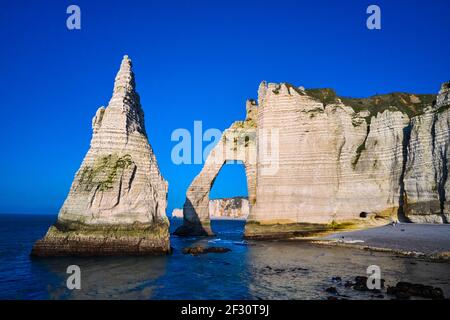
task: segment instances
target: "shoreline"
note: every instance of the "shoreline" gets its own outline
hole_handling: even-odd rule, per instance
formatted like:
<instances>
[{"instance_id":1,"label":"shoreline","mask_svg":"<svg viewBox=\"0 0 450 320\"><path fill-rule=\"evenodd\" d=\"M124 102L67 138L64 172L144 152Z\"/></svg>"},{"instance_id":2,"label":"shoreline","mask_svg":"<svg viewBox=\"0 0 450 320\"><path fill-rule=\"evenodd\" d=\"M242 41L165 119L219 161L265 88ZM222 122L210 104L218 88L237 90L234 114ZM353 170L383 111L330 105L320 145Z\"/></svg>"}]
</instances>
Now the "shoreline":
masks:
<instances>
[{"instance_id":1,"label":"shoreline","mask_svg":"<svg viewBox=\"0 0 450 320\"><path fill-rule=\"evenodd\" d=\"M210 220L221 221L247 221L247 218L242 218L224 217L211 217ZM171 219L170 217L170 221L183 221L183 218L176 217L172 217Z\"/></svg>"},{"instance_id":2,"label":"shoreline","mask_svg":"<svg viewBox=\"0 0 450 320\"><path fill-rule=\"evenodd\" d=\"M401 223L396 226L388 225L361 230L353 231L335 232L327 235L304 238L296 238L291 240L300 240L319 245L331 247L335 246L368 251L390 253L399 256L430 260L436 262L450 262L450 225L434 224L423 224Z\"/></svg>"},{"instance_id":3,"label":"shoreline","mask_svg":"<svg viewBox=\"0 0 450 320\"><path fill-rule=\"evenodd\" d=\"M450 263L450 252L445 252L434 254L429 254L421 252L415 251L408 251L400 250L384 247L379 247L367 246L359 245L336 241L331 241L308 239L304 239L303 241L313 244L321 246L332 247L337 247L353 249L375 252L388 253L393 254L399 257L408 257L426 260L429 260L433 262L443 262Z\"/></svg>"}]
</instances>

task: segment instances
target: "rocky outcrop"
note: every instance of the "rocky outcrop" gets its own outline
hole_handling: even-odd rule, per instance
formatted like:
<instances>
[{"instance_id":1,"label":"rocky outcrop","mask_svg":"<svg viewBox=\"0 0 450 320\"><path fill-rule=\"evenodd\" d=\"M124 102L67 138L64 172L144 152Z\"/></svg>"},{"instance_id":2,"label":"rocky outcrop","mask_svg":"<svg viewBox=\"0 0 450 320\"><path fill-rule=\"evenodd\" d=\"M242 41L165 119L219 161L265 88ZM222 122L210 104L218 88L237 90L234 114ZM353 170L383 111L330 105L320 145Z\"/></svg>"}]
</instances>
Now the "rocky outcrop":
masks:
<instances>
[{"instance_id":1,"label":"rocky outcrop","mask_svg":"<svg viewBox=\"0 0 450 320\"><path fill-rule=\"evenodd\" d=\"M263 82L260 89L258 130L277 131L277 137L273 142L278 148L276 160L271 165L277 169L272 172L263 169L271 159L270 155L265 159L259 154L257 173L257 201L251 212L249 220L267 224L280 223L328 223L359 218L360 212L374 212L383 216L388 216L396 212L399 206L400 190L400 179L404 160L402 140L409 120L406 115L398 111L387 110L373 115L366 111L357 112L351 107L338 100L326 104L310 95L306 92L285 84L270 84L266 86ZM258 145L263 146L263 136L258 135Z\"/></svg>"},{"instance_id":2,"label":"rocky outcrop","mask_svg":"<svg viewBox=\"0 0 450 320\"><path fill-rule=\"evenodd\" d=\"M197 235L202 236L213 235L210 225L209 208L209 193L219 172L224 164L228 161L241 161L244 165L246 174L249 199L250 205L255 202L256 192L256 119L254 118L256 111L256 105L254 101L247 101L247 116L245 121L237 121L233 123L231 127L225 130L220 140L211 151L206 160L201 172L199 173L189 187L186 195L186 199L183 209L183 225L178 228L175 232L176 235Z\"/></svg>"},{"instance_id":3,"label":"rocky outcrop","mask_svg":"<svg viewBox=\"0 0 450 320\"><path fill-rule=\"evenodd\" d=\"M173 219L182 219L183 217L183 209L178 208L174 208L176 209L173 209L171 217Z\"/></svg>"},{"instance_id":4,"label":"rocky outcrop","mask_svg":"<svg viewBox=\"0 0 450 320\"><path fill-rule=\"evenodd\" d=\"M99 255L130 254L137 255L169 252L170 248L168 228L168 220L165 214L168 184L162 177L152 149L148 141L144 123L144 116L139 97L135 90L135 83L131 60L125 55L116 78L112 98L106 108L100 107L92 121L93 133L90 148L76 174L68 196L59 213L57 222L49 230L44 238L36 242L32 254L38 256L67 255Z\"/></svg>"},{"instance_id":5,"label":"rocky outcrop","mask_svg":"<svg viewBox=\"0 0 450 320\"><path fill-rule=\"evenodd\" d=\"M256 165L248 179L256 182L255 193L250 192L250 211L246 228L246 236L258 238L269 233L300 234L306 230L310 235L312 225L317 225L317 230L322 231L339 226L378 224L397 218L419 222L448 222L445 196L447 189L449 117L447 109L449 98L449 84L444 84L438 96L432 95L397 93L378 95L368 98L353 98L339 97L332 89L306 89L285 83L277 84L263 82L258 89L258 104L252 103L252 112L255 125ZM207 161L204 168L188 190L183 217L193 225L208 225L205 205L209 199L209 190L220 166L214 167ZM208 159L217 157L212 153Z\"/></svg>"},{"instance_id":6,"label":"rocky outcrop","mask_svg":"<svg viewBox=\"0 0 450 320\"><path fill-rule=\"evenodd\" d=\"M450 223L450 203L447 198L450 193L450 184L448 176L450 153L450 92L450 83L446 82L442 86L434 106L427 109L424 114L413 118L411 122L411 137L408 146L408 160L406 165L404 182L405 196L405 214L410 221L418 223Z\"/></svg>"},{"instance_id":7,"label":"rocky outcrop","mask_svg":"<svg viewBox=\"0 0 450 320\"><path fill-rule=\"evenodd\" d=\"M229 218L232 219L246 219L248 216L250 208L248 199L243 197L233 197L230 198L213 199L209 201L209 211L211 219L225 219Z\"/></svg>"},{"instance_id":8,"label":"rocky outcrop","mask_svg":"<svg viewBox=\"0 0 450 320\"><path fill-rule=\"evenodd\" d=\"M233 197L227 198L213 199L209 200L209 215L210 219L247 219L250 209L249 200L245 197ZM183 209L176 208L172 212L172 218L178 219L183 217Z\"/></svg>"}]
</instances>

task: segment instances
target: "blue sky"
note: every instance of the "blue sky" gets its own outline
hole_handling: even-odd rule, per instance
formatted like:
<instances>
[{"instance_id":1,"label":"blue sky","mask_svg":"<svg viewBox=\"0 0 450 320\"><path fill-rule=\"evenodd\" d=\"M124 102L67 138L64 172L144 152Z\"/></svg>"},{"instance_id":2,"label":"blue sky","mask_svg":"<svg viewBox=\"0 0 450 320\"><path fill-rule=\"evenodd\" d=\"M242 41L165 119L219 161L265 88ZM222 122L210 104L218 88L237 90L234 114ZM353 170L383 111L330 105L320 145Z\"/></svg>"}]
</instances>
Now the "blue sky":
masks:
<instances>
[{"instance_id":1,"label":"blue sky","mask_svg":"<svg viewBox=\"0 0 450 320\"><path fill-rule=\"evenodd\" d=\"M260 81L287 82L307 87L333 87L340 95L364 97L377 93L400 91L423 93L436 93L441 82L450 80L450 4L449 0L409 1L321 1L286 0L282 1L132 1L3 1L0 13L0 84L1 102L0 213L56 213L64 201L75 173L88 149L91 136L91 120L98 107L107 104L111 95L114 78L123 55L128 54L133 60L138 90L146 117L147 132L164 176L169 182L169 209L182 206L188 185L201 169L200 165L173 165L170 156L174 143L170 139L172 131L178 127L193 130L194 120L203 120L203 128L226 129L233 121L245 118L245 99L254 98ZM241 166L228 165L218 178L211 197L231 196L246 193L245 177ZM69 31L66 27L66 7L75 3L81 7L81 30ZM366 29L366 9L372 3L381 7L382 30Z\"/></svg>"}]
</instances>

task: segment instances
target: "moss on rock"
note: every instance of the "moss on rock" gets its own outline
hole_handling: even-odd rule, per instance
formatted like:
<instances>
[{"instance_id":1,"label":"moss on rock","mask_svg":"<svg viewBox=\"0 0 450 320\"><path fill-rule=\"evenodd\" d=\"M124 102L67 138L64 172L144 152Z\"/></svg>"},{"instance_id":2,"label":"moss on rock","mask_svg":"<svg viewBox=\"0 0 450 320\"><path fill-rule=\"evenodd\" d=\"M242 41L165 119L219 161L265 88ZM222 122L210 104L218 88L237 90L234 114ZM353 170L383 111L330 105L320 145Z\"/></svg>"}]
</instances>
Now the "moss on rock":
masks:
<instances>
[{"instance_id":1,"label":"moss on rock","mask_svg":"<svg viewBox=\"0 0 450 320\"><path fill-rule=\"evenodd\" d=\"M97 188L101 191L105 191L113 188L113 185L120 172L128 168L133 162L131 156L127 154L120 156L117 154L110 154L96 159L92 167L90 166L84 166L80 174L79 187L84 191L90 191Z\"/></svg>"}]
</instances>

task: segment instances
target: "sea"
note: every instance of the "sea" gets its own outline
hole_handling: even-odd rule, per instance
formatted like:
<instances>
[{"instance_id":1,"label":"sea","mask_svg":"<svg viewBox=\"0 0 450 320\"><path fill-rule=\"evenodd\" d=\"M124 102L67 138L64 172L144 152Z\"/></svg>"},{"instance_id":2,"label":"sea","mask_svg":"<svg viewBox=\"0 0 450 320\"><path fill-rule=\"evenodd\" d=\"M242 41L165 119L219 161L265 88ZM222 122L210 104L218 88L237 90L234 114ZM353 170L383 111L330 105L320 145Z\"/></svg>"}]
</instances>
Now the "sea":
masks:
<instances>
[{"instance_id":1,"label":"sea","mask_svg":"<svg viewBox=\"0 0 450 320\"><path fill-rule=\"evenodd\" d=\"M171 236L172 254L166 256L81 258L77 257L33 259L29 256L33 243L44 236L48 228L56 219L56 215L14 215L2 214L0 218L0 299L14 300L19 299L43 300L52 299L247 299L328 299L336 294L328 293L326 288L335 287L339 298L350 299L392 299L383 289L381 294L357 291L344 285L346 281L352 281L357 276L367 276L367 267L374 265L379 266L386 286L393 285L400 281L405 281L441 287L446 297L450 297L450 264L355 249L319 246L299 241L249 241L242 239L245 221L219 220L212 221L212 227L217 236L211 238ZM194 256L182 253L183 248L196 245L225 247L232 250L226 253L212 253ZM71 264L81 267L80 289L67 289L68 276L67 269ZM172 232L182 221L171 221Z\"/></svg>"}]
</instances>

